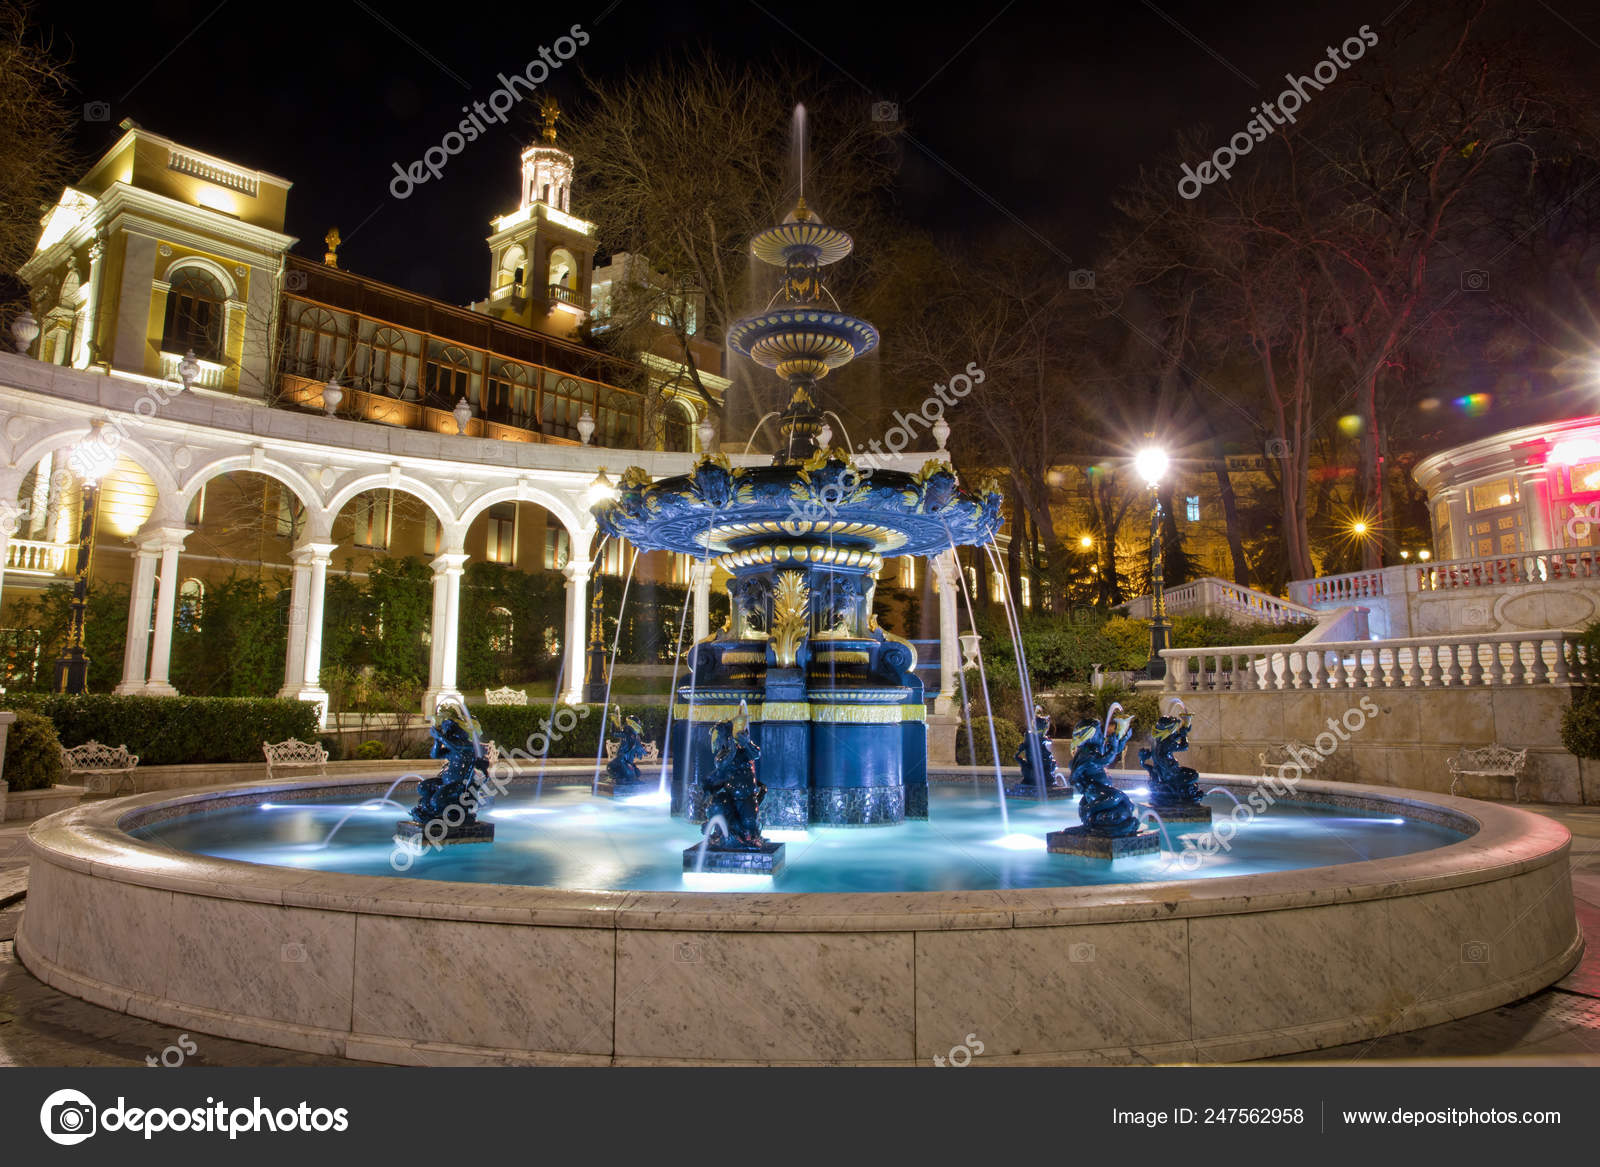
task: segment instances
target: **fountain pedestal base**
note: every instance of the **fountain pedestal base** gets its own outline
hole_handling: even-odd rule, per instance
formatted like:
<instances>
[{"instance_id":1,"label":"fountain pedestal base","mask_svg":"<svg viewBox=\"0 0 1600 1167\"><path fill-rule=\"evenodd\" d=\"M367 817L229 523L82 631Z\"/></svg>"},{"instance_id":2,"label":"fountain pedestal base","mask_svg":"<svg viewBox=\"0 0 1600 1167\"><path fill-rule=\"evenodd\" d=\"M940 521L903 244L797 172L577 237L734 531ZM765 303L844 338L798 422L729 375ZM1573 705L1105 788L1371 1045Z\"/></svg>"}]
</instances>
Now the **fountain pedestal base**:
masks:
<instances>
[{"instance_id":1,"label":"fountain pedestal base","mask_svg":"<svg viewBox=\"0 0 1600 1167\"><path fill-rule=\"evenodd\" d=\"M702 846L697 844L683 850L683 870L687 872L737 874L778 874L783 870L785 863L785 844L778 842L766 842L760 850L719 850L707 847L701 862Z\"/></svg>"},{"instance_id":2,"label":"fountain pedestal base","mask_svg":"<svg viewBox=\"0 0 1600 1167\"><path fill-rule=\"evenodd\" d=\"M439 820L444 829L442 836L437 830L430 834L424 826L412 820L402 820L397 823L394 838L400 844L422 846L435 845L439 846L472 843L493 843L495 831L495 824L479 822L465 823L452 827Z\"/></svg>"},{"instance_id":3,"label":"fountain pedestal base","mask_svg":"<svg viewBox=\"0 0 1600 1167\"><path fill-rule=\"evenodd\" d=\"M1006 787L1005 792L1007 798L1014 798L1039 800L1041 794L1037 785L1029 783ZM1076 797L1077 792L1069 785L1047 786L1045 790L1045 798L1050 801L1070 799Z\"/></svg>"},{"instance_id":4,"label":"fountain pedestal base","mask_svg":"<svg viewBox=\"0 0 1600 1167\"><path fill-rule=\"evenodd\" d=\"M596 792L599 796L617 799L623 799L637 796L657 794L660 790L659 777L637 782L616 782L604 775L597 784Z\"/></svg>"},{"instance_id":5,"label":"fountain pedestal base","mask_svg":"<svg viewBox=\"0 0 1600 1167\"><path fill-rule=\"evenodd\" d=\"M1113 836L1095 834L1080 826L1046 834L1047 849L1050 853L1070 854L1099 859L1115 859L1159 852L1160 836L1154 831L1142 830L1133 835Z\"/></svg>"}]
</instances>

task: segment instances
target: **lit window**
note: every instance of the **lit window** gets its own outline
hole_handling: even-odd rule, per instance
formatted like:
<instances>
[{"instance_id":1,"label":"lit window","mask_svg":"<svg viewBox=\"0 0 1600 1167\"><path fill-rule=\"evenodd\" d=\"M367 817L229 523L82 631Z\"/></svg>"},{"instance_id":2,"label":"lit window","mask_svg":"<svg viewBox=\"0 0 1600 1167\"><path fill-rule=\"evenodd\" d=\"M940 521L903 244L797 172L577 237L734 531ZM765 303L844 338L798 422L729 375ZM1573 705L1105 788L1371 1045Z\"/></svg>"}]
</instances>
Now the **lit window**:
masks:
<instances>
[{"instance_id":1,"label":"lit window","mask_svg":"<svg viewBox=\"0 0 1600 1167\"><path fill-rule=\"evenodd\" d=\"M515 557L516 504L508 502L493 505L488 512L486 557L491 563L513 564Z\"/></svg>"},{"instance_id":2,"label":"lit window","mask_svg":"<svg viewBox=\"0 0 1600 1167\"><path fill-rule=\"evenodd\" d=\"M898 586L905 589L916 589L917 583L916 558L908 556L901 558L899 563Z\"/></svg>"},{"instance_id":3,"label":"lit window","mask_svg":"<svg viewBox=\"0 0 1600 1167\"><path fill-rule=\"evenodd\" d=\"M970 595L977 595L978 591L978 578L975 566L966 566L964 570L966 574L967 584L967 590Z\"/></svg>"},{"instance_id":4,"label":"lit window","mask_svg":"<svg viewBox=\"0 0 1600 1167\"><path fill-rule=\"evenodd\" d=\"M1194 522L1199 521L1201 516L1200 507L1200 496L1186 496L1186 517L1187 521Z\"/></svg>"},{"instance_id":5,"label":"lit window","mask_svg":"<svg viewBox=\"0 0 1600 1167\"><path fill-rule=\"evenodd\" d=\"M387 550L390 539L391 491L371 491L358 496L353 502L354 531L353 542L359 547L376 550Z\"/></svg>"},{"instance_id":6,"label":"lit window","mask_svg":"<svg viewBox=\"0 0 1600 1167\"><path fill-rule=\"evenodd\" d=\"M280 485L278 489L278 502L276 518L276 532L279 536L292 539L296 538L300 524L301 508L296 497L289 488Z\"/></svg>"},{"instance_id":7,"label":"lit window","mask_svg":"<svg viewBox=\"0 0 1600 1167\"><path fill-rule=\"evenodd\" d=\"M560 570L565 567L570 555L568 533L560 527L547 525L545 533L544 566L546 570Z\"/></svg>"},{"instance_id":8,"label":"lit window","mask_svg":"<svg viewBox=\"0 0 1600 1167\"><path fill-rule=\"evenodd\" d=\"M490 611L489 647L491 652L499 654L509 654L513 648L513 635L514 627L512 613L505 607L495 606Z\"/></svg>"},{"instance_id":9,"label":"lit window","mask_svg":"<svg viewBox=\"0 0 1600 1167\"><path fill-rule=\"evenodd\" d=\"M1031 608L1032 603L1031 592L1031 582L1028 576L1022 575L1018 579L1021 605L1026 608Z\"/></svg>"},{"instance_id":10,"label":"lit window","mask_svg":"<svg viewBox=\"0 0 1600 1167\"><path fill-rule=\"evenodd\" d=\"M197 578L188 578L180 585L177 609L175 616L176 625L180 630L197 632L201 631L199 621L204 595L204 583Z\"/></svg>"}]
</instances>

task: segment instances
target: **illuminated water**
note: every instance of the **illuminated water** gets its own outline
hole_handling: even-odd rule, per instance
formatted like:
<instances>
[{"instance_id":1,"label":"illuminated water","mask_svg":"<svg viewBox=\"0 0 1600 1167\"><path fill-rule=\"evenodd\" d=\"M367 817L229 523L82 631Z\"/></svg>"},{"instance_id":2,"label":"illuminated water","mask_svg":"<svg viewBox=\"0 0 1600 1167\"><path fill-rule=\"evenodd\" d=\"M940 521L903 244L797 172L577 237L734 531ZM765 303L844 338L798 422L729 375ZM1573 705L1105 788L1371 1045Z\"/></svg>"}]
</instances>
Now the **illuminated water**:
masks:
<instances>
[{"instance_id":1,"label":"illuminated water","mask_svg":"<svg viewBox=\"0 0 1600 1167\"><path fill-rule=\"evenodd\" d=\"M1237 830L1226 849L1202 855L1193 871L1167 853L1108 863L1046 853L1044 834L1078 823L1075 802L1010 802L1010 836L1001 836L998 801L965 785L931 789L930 821L880 828L813 828L808 835L787 838L787 870L777 877L684 876L680 854L699 838L698 828L668 816L663 806L619 805L578 788L547 789L536 801L533 789L512 788L489 815L498 833L492 845L460 845L424 852L400 872L391 863L396 812L392 806L360 807L359 797L232 808L154 823L132 832L139 839L184 851L254 863L356 874L603 890L777 890L792 892L930 891L1148 882L1280 871L1396 856L1451 844L1465 837L1449 829L1383 814L1280 803ZM1215 794L1209 800L1221 825L1233 807ZM332 846L321 846L334 824L349 815ZM1195 831L1173 829L1178 846Z\"/></svg>"}]
</instances>

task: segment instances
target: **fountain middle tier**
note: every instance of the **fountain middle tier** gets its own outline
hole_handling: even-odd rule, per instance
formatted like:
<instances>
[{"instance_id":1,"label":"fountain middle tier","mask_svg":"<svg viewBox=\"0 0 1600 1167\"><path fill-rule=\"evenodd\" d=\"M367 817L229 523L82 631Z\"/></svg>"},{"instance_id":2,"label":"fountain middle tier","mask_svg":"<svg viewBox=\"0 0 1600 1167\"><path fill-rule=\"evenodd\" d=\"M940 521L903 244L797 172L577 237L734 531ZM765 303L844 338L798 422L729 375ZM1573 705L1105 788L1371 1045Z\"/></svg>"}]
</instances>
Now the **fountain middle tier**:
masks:
<instances>
[{"instance_id":1,"label":"fountain middle tier","mask_svg":"<svg viewBox=\"0 0 1600 1167\"><path fill-rule=\"evenodd\" d=\"M992 538L999 523L999 493L964 491L947 463L933 459L918 473L857 467L840 451L819 452L805 463L734 469L722 458L702 458L691 474L653 483L639 470L625 473L616 497L595 507L601 529L648 548L715 558L729 574L730 613L724 626L690 650L691 683L678 690L672 752L672 812L699 822L705 818L704 780L712 773L711 727L748 710L753 739L762 751L757 774L768 790L761 814L763 827L795 829L813 825L887 825L927 816L925 705L912 644L878 626L872 603L883 553L923 555Z\"/></svg>"}]
</instances>

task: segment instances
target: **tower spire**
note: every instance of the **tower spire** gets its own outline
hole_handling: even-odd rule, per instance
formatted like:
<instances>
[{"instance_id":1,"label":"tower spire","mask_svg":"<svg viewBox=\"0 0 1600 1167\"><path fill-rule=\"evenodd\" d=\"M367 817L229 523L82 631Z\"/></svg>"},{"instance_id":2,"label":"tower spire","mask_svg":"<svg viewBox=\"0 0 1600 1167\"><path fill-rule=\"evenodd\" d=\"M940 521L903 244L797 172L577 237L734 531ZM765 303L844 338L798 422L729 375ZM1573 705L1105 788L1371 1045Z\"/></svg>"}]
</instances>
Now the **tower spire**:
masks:
<instances>
[{"instance_id":1,"label":"tower spire","mask_svg":"<svg viewBox=\"0 0 1600 1167\"><path fill-rule=\"evenodd\" d=\"M552 145L556 143L557 137L556 123L560 115L560 108L557 99L552 96L540 97L539 108L544 121L543 134L544 141Z\"/></svg>"}]
</instances>

